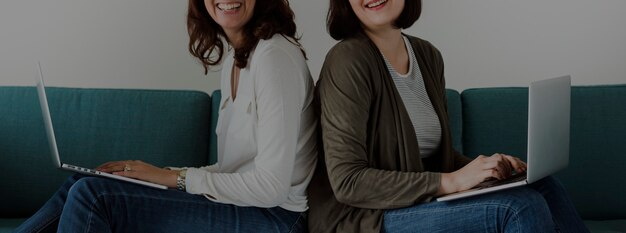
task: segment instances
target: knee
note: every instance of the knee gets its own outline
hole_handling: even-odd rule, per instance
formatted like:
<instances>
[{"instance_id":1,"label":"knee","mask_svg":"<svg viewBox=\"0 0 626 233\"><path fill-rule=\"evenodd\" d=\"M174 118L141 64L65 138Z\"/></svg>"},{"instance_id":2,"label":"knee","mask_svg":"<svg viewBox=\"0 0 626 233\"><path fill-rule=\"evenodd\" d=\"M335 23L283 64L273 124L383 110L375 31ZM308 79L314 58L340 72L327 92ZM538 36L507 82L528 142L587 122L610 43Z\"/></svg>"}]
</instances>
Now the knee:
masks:
<instances>
[{"instance_id":1,"label":"knee","mask_svg":"<svg viewBox=\"0 0 626 233\"><path fill-rule=\"evenodd\" d=\"M78 201L92 201L98 198L105 189L99 188L104 179L95 177L80 177L70 188L68 194L68 202L73 201L71 200ZM73 177L69 178L73 180Z\"/></svg>"},{"instance_id":2,"label":"knee","mask_svg":"<svg viewBox=\"0 0 626 233\"><path fill-rule=\"evenodd\" d=\"M554 224L552 220L552 216L548 204L543 196L539 193L527 187L521 187L508 193L510 198L508 199L507 208L512 221L517 222L516 226L520 229L534 229L528 232L542 232L549 229L554 229Z\"/></svg>"},{"instance_id":3,"label":"knee","mask_svg":"<svg viewBox=\"0 0 626 233\"><path fill-rule=\"evenodd\" d=\"M533 214L539 212L545 212L549 213L549 208L547 203L543 196L539 193L529 188L525 187L522 187L517 189L510 193L509 207L513 209L516 213L529 213Z\"/></svg>"}]
</instances>

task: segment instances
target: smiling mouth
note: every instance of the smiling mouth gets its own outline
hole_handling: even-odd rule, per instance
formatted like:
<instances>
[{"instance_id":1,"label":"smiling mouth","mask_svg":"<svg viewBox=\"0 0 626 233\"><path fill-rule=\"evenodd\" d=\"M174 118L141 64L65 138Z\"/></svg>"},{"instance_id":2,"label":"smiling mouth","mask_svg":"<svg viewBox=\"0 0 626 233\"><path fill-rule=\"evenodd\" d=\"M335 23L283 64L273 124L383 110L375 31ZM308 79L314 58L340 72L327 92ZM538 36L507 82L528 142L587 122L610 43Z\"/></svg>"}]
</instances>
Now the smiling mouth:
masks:
<instances>
[{"instance_id":1,"label":"smiling mouth","mask_svg":"<svg viewBox=\"0 0 626 233\"><path fill-rule=\"evenodd\" d=\"M389 0L380 0L376 1L366 5L367 8L374 8L383 4L387 2Z\"/></svg>"},{"instance_id":2,"label":"smiling mouth","mask_svg":"<svg viewBox=\"0 0 626 233\"><path fill-rule=\"evenodd\" d=\"M215 5L217 8L223 11L229 11L239 9L242 5L242 3L219 3Z\"/></svg>"}]
</instances>

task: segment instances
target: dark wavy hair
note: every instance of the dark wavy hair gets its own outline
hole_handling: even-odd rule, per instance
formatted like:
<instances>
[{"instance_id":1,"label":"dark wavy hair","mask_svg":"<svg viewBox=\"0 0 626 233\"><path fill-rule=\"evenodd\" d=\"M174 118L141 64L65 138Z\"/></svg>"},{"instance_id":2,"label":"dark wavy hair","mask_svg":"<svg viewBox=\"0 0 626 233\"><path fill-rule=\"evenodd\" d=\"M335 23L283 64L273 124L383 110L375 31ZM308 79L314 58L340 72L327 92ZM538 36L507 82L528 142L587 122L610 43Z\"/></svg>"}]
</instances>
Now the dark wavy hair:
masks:
<instances>
[{"instance_id":1,"label":"dark wavy hair","mask_svg":"<svg viewBox=\"0 0 626 233\"><path fill-rule=\"evenodd\" d=\"M299 41L300 38L296 37L296 25L294 19L294 14L290 7L287 0L257 0L252 17L244 26L243 33L244 33L243 44L240 48L235 49L235 65L240 68L246 68L250 53L256 46L261 39L268 39L278 33L284 36L292 38L290 41L299 47L304 55L304 51ZM222 28L209 15L205 5L204 0L189 0L189 4L187 20L187 26L190 39L188 46L191 54L199 59L205 69L207 75L209 66L214 66L220 63L224 55L225 49L224 40L228 40Z\"/></svg>"},{"instance_id":2,"label":"dark wavy hair","mask_svg":"<svg viewBox=\"0 0 626 233\"><path fill-rule=\"evenodd\" d=\"M363 26L351 7L349 0L330 0L330 5L327 17L327 29L332 38L336 40L342 40L363 32ZM394 26L398 28L405 29L413 25L420 17L422 9L422 4L421 0L405 0L404 9L394 23Z\"/></svg>"}]
</instances>

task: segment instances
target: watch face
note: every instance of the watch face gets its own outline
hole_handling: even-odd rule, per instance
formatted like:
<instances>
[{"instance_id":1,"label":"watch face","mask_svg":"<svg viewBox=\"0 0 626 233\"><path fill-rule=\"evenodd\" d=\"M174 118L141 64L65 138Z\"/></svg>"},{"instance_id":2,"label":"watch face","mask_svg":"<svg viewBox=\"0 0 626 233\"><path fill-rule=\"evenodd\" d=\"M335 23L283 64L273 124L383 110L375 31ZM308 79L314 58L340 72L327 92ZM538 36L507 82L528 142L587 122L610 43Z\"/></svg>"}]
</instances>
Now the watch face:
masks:
<instances>
[{"instance_id":1,"label":"watch face","mask_svg":"<svg viewBox=\"0 0 626 233\"><path fill-rule=\"evenodd\" d=\"M184 169L179 172L179 176L184 179L185 178L186 178L187 169Z\"/></svg>"}]
</instances>

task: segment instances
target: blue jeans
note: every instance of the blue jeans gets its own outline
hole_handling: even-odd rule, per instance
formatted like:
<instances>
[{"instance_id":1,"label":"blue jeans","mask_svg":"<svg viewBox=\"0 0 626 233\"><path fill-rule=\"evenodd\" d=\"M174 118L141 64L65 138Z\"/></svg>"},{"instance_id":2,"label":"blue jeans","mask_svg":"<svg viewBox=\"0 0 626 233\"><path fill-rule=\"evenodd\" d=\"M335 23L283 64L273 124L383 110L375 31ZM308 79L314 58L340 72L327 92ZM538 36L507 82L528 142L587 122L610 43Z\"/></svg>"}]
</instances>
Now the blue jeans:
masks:
<instances>
[{"instance_id":1,"label":"blue jeans","mask_svg":"<svg viewBox=\"0 0 626 233\"><path fill-rule=\"evenodd\" d=\"M43 207L16 229L16 232L70 232L256 232L303 232L306 228L306 212L302 213L294 212L277 207L271 208L241 207L233 205L216 203L209 200L202 196L190 194L176 190L160 190L120 181L104 178L75 175L70 177Z\"/></svg>"},{"instance_id":2,"label":"blue jeans","mask_svg":"<svg viewBox=\"0 0 626 233\"><path fill-rule=\"evenodd\" d=\"M562 185L555 178L548 177L529 185L447 202L435 202L420 204L405 208L384 211L383 232L393 233L406 232L505 232L511 233L531 232L535 233L548 232L589 232L585 226Z\"/></svg>"}]
</instances>

